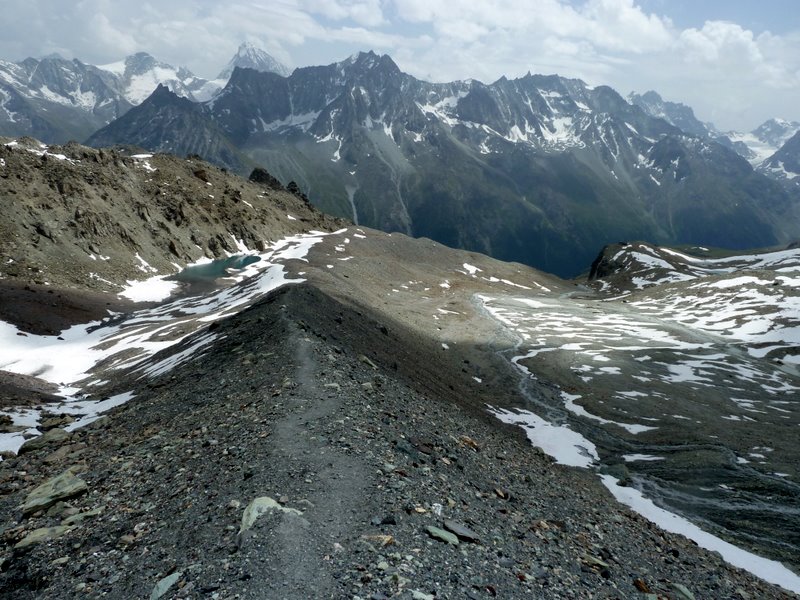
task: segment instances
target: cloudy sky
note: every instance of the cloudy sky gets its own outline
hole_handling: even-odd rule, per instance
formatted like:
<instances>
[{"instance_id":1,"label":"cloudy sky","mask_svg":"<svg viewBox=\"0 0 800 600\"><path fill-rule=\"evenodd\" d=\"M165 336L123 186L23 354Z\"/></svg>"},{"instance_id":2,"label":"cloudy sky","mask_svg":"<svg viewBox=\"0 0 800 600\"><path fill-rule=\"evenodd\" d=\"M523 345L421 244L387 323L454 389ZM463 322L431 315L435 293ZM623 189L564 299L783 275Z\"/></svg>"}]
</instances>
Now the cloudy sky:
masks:
<instances>
[{"instance_id":1,"label":"cloudy sky","mask_svg":"<svg viewBox=\"0 0 800 600\"><path fill-rule=\"evenodd\" d=\"M472 77L489 83L502 75L517 77L529 72L578 77L592 84L609 84L623 94L654 89L670 100L685 102L694 108L698 117L725 129L749 130L773 116L800 121L800 7L797 0L505 0L215 0L172 0L127 2L122 0L2 0L0 58L14 60L53 53L95 64L110 63L136 51L145 51L170 64L187 66L199 76L214 77L245 40L261 46L290 67L335 62L361 49L390 54L404 71L433 82Z\"/></svg>"}]
</instances>

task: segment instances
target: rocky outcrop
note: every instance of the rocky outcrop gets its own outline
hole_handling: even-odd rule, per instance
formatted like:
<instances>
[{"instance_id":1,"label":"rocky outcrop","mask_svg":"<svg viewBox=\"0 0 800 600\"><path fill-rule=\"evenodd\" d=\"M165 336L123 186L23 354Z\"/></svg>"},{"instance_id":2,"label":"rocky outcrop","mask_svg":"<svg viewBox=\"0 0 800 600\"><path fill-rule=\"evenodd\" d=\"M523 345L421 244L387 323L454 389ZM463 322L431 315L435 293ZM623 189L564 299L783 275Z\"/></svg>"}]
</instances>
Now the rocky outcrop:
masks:
<instances>
[{"instance_id":1,"label":"rocky outcrop","mask_svg":"<svg viewBox=\"0 0 800 600\"><path fill-rule=\"evenodd\" d=\"M251 172L249 177L249 181L263 185L271 189L279 191L285 189L281 183L265 169L258 167Z\"/></svg>"}]
</instances>

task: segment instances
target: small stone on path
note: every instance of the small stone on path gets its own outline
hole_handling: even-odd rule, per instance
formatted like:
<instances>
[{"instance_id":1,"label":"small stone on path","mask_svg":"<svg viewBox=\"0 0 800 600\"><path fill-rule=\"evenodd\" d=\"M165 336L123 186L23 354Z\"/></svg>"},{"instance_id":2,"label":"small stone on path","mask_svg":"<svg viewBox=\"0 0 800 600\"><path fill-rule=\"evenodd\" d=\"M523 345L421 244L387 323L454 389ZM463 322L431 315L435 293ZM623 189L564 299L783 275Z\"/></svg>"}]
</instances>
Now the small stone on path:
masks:
<instances>
[{"instance_id":1,"label":"small stone on path","mask_svg":"<svg viewBox=\"0 0 800 600\"><path fill-rule=\"evenodd\" d=\"M427 532L431 537L440 541L448 543L455 546L459 545L459 541L457 536L449 532L434 526L427 526L426 529Z\"/></svg>"},{"instance_id":2,"label":"small stone on path","mask_svg":"<svg viewBox=\"0 0 800 600\"><path fill-rule=\"evenodd\" d=\"M479 542L479 535L467 527L455 521L449 519L444 521L444 528L449 531L455 534L459 539L470 542Z\"/></svg>"},{"instance_id":3,"label":"small stone on path","mask_svg":"<svg viewBox=\"0 0 800 600\"><path fill-rule=\"evenodd\" d=\"M14 550L22 550L36 544L47 541L53 540L64 535L73 529L72 527L60 525L59 526L40 528L34 530L14 546Z\"/></svg>"}]
</instances>

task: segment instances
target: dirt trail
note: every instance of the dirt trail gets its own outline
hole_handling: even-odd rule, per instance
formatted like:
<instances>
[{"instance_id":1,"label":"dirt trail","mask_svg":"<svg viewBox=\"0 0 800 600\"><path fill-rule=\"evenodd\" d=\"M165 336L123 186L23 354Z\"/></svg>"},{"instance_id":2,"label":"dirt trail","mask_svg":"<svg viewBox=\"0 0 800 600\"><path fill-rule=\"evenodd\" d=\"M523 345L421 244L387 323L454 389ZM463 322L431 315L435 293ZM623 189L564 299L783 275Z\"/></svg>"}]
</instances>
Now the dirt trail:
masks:
<instances>
[{"instance_id":1,"label":"dirt trail","mask_svg":"<svg viewBox=\"0 0 800 600\"><path fill-rule=\"evenodd\" d=\"M324 374L313 342L292 323L288 323L290 332L286 342L294 348L293 378L284 380L283 385L289 391L282 396L286 414L273 425L270 439L274 464L284 470L292 485L292 496L304 498L303 505L306 509L302 517L284 514L273 530L263 533L270 547L267 564L272 576L264 579L270 584L258 592L266 597L320 598L333 596L335 585L325 563L352 531L355 525L368 519L364 504L367 470L363 462L332 447L336 442L322 434L329 420L338 418L342 403L333 386L324 388Z\"/></svg>"}]
</instances>

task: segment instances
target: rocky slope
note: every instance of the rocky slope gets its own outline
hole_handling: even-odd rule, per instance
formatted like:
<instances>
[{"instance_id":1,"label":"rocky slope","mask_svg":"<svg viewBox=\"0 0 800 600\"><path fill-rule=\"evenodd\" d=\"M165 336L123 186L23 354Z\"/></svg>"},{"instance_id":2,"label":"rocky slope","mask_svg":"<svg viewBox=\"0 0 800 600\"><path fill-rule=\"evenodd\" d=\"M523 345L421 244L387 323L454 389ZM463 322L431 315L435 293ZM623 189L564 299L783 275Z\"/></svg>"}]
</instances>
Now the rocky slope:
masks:
<instances>
[{"instance_id":1,"label":"rocky slope","mask_svg":"<svg viewBox=\"0 0 800 600\"><path fill-rule=\"evenodd\" d=\"M97 150L75 144L49 147L31 138L0 142L0 197L4 218L0 226L0 277L47 285L79 287L105 291L119 291L126 280L140 278L144 274L174 274L182 265L202 259L221 258L238 251L244 245L256 248L296 232L314 228L324 230L336 226L336 222L312 209L302 197L264 184L245 181L197 158L181 159L168 155L151 155L122 150Z\"/></svg>"},{"instance_id":2,"label":"rocky slope","mask_svg":"<svg viewBox=\"0 0 800 600\"><path fill-rule=\"evenodd\" d=\"M501 408L518 404L518 371L485 347L494 325L469 313L471 290L495 292L560 283L524 268L454 251L430 243L353 228L317 243L305 262L285 263L296 277L301 271L309 282L284 288L211 326L217 341L163 373L142 378L140 370L182 354L195 343L192 337L132 369L118 370L114 382L91 392L103 396L128 390L136 397L95 423L1 462L6 550L0 577L12 597L126 597L151 591L181 598L321 597L402 598L467 597L638 597L647 592L665 597L782 598L790 596L728 566L681 537L668 534L615 503L591 472L562 467L531 448L518 429L502 425L485 411L484 401ZM57 503L46 499L18 510L36 486L70 469L68 490Z\"/></svg>"},{"instance_id":3,"label":"rocky slope","mask_svg":"<svg viewBox=\"0 0 800 600\"><path fill-rule=\"evenodd\" d=\"M780 592L763 585L617 507L596 483L534 454L520 434L463 409L456 396L462 386L455 367L439 369L435 388L416 376L421 360L441 364L441 350L425 346L391 322L370 322L370 314L338 303L312 289L296 287L220 325L228 340L196 361L143 389L137 403L124 406L110 419L69 436L63 443L1 463L6 485L22 489L3 499L8 512L34 484L71 467L87 491L4 530L5 540L18 544L33 527L69 522L62 538L5 556L1 588L17 599L49 596L127 598L158 590L177 598L442 597L636 597L645 590L667 597L784 597ZM242 532L242 513L254 498L273 497L276 504Z\"/></svg>"}]
</instances>

